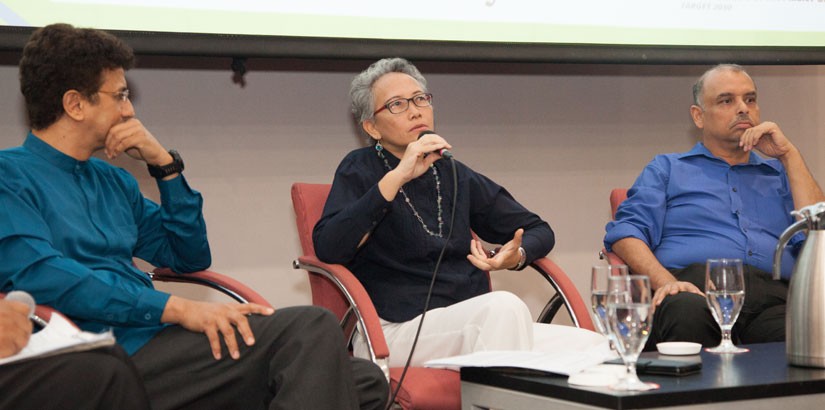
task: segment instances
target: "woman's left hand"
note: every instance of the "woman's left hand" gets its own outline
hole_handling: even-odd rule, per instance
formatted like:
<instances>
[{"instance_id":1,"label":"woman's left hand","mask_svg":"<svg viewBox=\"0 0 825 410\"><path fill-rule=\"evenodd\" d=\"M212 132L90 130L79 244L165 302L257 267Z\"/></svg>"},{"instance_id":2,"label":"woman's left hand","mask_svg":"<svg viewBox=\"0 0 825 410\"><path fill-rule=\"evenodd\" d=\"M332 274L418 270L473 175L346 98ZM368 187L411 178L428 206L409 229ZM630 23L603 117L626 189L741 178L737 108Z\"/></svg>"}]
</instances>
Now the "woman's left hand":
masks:
<instances>
[{"instance_id":1,"label":"woman's left hand","mask_svg":"<svg viewBox=\"0 0 825 410\"><path fill-rule=\"evenodd\" d=\"M471 253L466 257L473 265L482 270L489 271L515 268L519 263L521 256L519 250L522 243L523 228L519 228L515 233L513 239L505 244L497 251L486 251L479 240L471 239Z\"/></svg>"}]
</instances>

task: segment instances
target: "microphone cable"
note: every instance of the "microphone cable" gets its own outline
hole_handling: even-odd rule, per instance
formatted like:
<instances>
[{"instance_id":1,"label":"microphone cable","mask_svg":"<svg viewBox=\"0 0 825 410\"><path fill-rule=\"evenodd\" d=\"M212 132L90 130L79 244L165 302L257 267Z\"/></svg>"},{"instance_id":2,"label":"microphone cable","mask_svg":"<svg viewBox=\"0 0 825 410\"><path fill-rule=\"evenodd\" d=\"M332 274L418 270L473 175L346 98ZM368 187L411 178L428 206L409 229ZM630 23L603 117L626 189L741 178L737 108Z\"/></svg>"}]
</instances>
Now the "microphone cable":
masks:
<instances>
[{"instance_id":1,"label":"microphone cable","mask_svg":"<svg viewBox=\"0 0 825 410\"><path fill-rule=\"evenodd\" d=\"M454 224L455 214L457 199L458 181L455 160L452 155L449 157L453 178L453 201L448 232L447 236L436 263L433 273L425 302L424 309L420 319L411 349L396 387L392 393L385 409L390 410L401 388L411 362L422 328L425 316L429 306L434 286L439 268L447 247L451 238Z\"/></svg>"}]
</instances>

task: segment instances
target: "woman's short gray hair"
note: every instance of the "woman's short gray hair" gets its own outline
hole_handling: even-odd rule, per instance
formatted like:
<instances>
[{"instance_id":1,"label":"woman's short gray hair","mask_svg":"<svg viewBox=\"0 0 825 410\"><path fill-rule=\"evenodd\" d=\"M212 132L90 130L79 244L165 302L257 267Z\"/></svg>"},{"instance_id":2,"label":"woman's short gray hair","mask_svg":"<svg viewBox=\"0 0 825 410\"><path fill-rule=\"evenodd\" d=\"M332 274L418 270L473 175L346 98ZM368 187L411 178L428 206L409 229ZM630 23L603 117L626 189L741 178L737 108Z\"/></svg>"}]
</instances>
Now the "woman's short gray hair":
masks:
<instances>
[{"instance_id":1,"label":"woman's short gray hair","mask_svg":"<svg viewBox=\"0 0 825 410\"><path fill-rule=\"evenodd\" d=\"M388 73L397 72L409 75L419 83L423 91L427 91L426 84L426 80L416 67L404 58L386 58L375 62L355 77L351 84L350 93L352 113L359 124L369 119L373 118L374 106L373 108L374 98L372 90L372 86L379 78Z\"/></svg>"}]
</instances>

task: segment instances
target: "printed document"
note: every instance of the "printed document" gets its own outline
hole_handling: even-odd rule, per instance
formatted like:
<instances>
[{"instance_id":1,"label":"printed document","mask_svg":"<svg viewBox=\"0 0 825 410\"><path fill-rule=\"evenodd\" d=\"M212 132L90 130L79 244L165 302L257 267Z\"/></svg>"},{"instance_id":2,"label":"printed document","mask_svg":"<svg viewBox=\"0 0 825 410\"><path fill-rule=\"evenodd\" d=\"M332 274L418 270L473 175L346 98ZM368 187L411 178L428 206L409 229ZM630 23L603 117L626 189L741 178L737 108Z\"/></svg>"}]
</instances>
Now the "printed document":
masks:
<instances>
[{"instance_id":1,"label":"printed document","mask_svg":"<svg viewBox=\"0 0 825 410\"><path fill-rule=\"evenodd\" d=\"M88 350L103 346L109 346L115 344L115 339L111 331L100 333L93 333L80 330L61 314L53 312L47 326L31 336L27 345L17 354L0 360L0 365L38 357L43 357L67 352Z\"/></svg>"},{"instance_id":2,"label":"printed document","mask_svg":"<svg viewBox=\"0 0 825 410\"><path fill-rule=\"evenodd\" d=\"M445 368L457 370L461 367L511 367L543 371L561 375L569 375L578 373L586 369L617 357L615 352L611 351L607 338L595 332L570 326L537 324L534 327L534 349L530 351L481 351L463 355L431 360L425 363L425 367Z\"/></svg>"}]
</instances>

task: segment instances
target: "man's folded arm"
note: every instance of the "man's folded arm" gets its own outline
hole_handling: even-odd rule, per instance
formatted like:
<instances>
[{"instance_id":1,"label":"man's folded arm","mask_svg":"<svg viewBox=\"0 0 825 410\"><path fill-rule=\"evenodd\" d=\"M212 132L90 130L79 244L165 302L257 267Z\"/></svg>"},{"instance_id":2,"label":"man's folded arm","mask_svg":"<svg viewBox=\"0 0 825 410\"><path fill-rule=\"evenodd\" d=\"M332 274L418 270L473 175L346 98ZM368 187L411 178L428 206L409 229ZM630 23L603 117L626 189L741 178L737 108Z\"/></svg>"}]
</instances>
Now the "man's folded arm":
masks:
<instances>
[{"instance_id":1,"label":"man's folded arm","mask_svg":"<svg viewBox=\"0 0 825 410\"><path fill-rule=\"evenodd\" d=\"M161 195L161 206L145 198L138 191L134 191L133 207L138 230L138 236L133 255L159 267L167 267L177 272L186 273L207 269L211 264L211 254L207 237L206 226L202 213L203 199L198 192L190 188L182 174L171 180L157 182Z\"/></svg>"}]
</instances>

